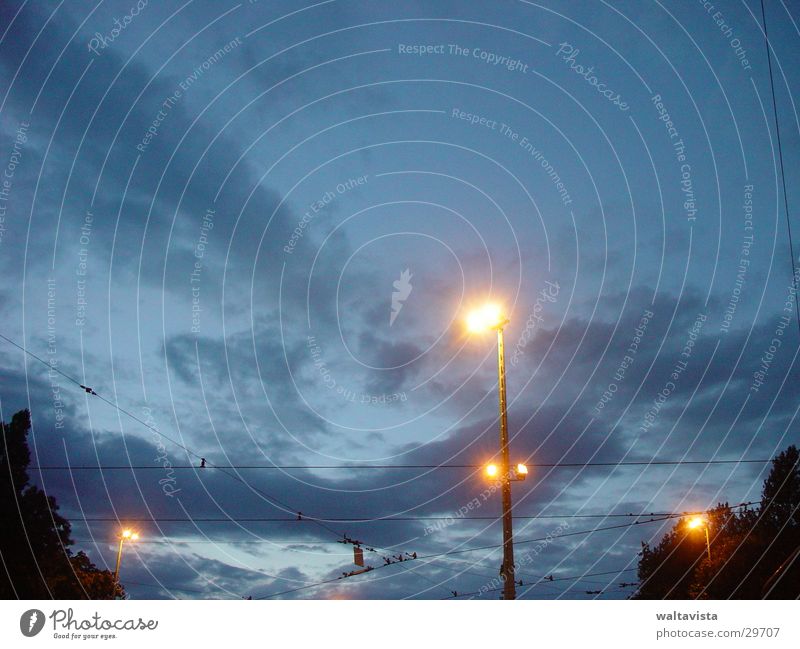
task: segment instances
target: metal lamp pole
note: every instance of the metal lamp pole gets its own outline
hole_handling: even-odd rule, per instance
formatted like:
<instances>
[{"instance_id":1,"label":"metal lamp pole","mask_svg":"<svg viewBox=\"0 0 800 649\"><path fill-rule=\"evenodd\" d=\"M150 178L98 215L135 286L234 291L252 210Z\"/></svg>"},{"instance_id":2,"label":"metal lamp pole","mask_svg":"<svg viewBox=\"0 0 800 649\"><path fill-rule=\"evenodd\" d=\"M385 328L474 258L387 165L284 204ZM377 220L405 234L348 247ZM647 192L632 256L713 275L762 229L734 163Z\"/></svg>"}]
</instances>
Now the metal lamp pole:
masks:
<instances>
[{"instance_id":1,"label":"metal lamp pole","mask_svg":"<svg viewBox=\"0 0 800 649\"><path fill-rule=\"evenodd\" d=\"M507 410L506 376L504 350L504 326L510 322L503 314L502 307L490 303L471 312L466 319L469 332L478 333L496 329L497 335L498 365L498 388L499 396L501 465L499 469L502 494L503 553L501 572L504 581L503 599L512 600L516 598L516 590L513 542L511 485L512 479L510 461ZM528 472L527 467L518 463L513 480L524 480ZM489 476L496 476L499 468L490 464L486 469Z\"/></svg>"},{"instance_id":2,"label":"metal lamp pole","mask_svg":"<svg viewBox=\"0 0 800 649\"><path fill-rule=\"evenodd\" d=\"M505 367L503 327L509 320L505 320L497 326L498 368L498 380L500 423L501 468L502 493L503 551L503 561L501 573L504 581L503 600L514 600L516 596L515 570L514 561L511 489L508 428L507 415L506 380Z\"/></svg>"},{"instance_id":3,"label":"metal lamp pole","mask_svg":"<svg viewBox=\"0 0 800 649\"><path fill-rule=\"evenodd\" d=\"M115 586L119 584L119 577L123 545L126 539L135 541L139 538L139 534L128 529L124 529L120 535L116 564L114 575L114 580Z\"/></svg>"},{"instance_id":4,"label":"metal lamp pole","mask_svg":"<svg viewBox=\"0 0 800 649\"><path fill-rule=\"evenodd\" d=\"M123 545L125 538L124 536L120 536L117 556L116 565L114 576L114 582L117 586L119 582L119 575Z\"/></svg>"},{"instance_id":5,"label":"metal lamp pole","mask_svg":"<svg viewBox=\"0 0 800 649\"><path fill-rule=\"evenodd\" d=\"M709 529L709 521L707 517L699 516L695 516L689 520L687 524L690 529L696 529L703 526L707 548L707 555L710 563L712 559L710 544Z\"/></svg>"}]
</instances>

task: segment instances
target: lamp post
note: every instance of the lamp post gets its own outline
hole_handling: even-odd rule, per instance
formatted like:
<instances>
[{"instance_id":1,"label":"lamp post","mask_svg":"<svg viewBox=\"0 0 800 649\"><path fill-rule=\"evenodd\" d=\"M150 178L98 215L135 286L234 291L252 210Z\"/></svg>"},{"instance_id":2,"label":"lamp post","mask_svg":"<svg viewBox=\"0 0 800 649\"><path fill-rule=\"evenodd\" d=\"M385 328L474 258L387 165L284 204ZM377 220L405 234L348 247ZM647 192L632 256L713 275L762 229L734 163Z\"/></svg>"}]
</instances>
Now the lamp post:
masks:
<instances>
[{"instance_id":1,"label":"lamp post","mask_svg":"<svg viewBox=\"0 0 800 649\"><path fill-rule=\"evenodd\" d=\"M687 526L691 529L696 529L700 527L704 529L707 548L707 555L710 563L712 558L711 553L710 542L707 519L701 516L695 516L688 521Z\"/></svg>"},{"instance_id":2,"label":"lamp post","mask_svg":"<svg viewBox=\"0 0 800 649\"><path fill-rule=\"evenodd\" d=\"M500 476L502 496L503 550L503 560L501 572L504 581L503 599L512 600L516 598L512 518L511 485L512 480L509 453L506 388L503 328L509 321L502 313L498 306L489 304L471 313L467 319L467 325L470 332L476 333L492 330L497 332L499 406L500 420ZM526 467L523 477L528 472Z\"/></svg>"},{"instance_id":3,"label":"lamp post","mask_svg":"<svg viewBox=\"0 0 800 649\"><path fill-rule=\"evenodd\" d=\"M139 534L129 529L125 529L120 534L114 579L115 586L119 584L119 576L123 545L126 540L135 541L139 539Z\"/></svg>"}]
</instances>

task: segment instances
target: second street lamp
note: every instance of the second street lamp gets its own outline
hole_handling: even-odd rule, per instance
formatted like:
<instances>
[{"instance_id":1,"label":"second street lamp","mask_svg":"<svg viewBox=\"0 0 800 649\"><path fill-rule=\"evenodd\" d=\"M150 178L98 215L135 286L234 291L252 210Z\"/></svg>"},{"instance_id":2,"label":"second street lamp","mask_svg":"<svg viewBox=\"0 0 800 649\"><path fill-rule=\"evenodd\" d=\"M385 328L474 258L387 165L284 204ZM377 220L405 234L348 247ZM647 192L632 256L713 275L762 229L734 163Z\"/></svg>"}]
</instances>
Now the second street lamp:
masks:
<instances>
[{"instance_id":1,"label":"second street lamp","mask_svg":"<svg viewBox=\"0 0 800 649\"><path fill-rule=\"evenodd\" d=\"M117 553L116 567L114 575L114 581L115 585L119 585L119 576L121 561L123 545L125 541L135 541L139 539L139 534L129 529L126 529L121 532L119 539L118 554Z\"/></svg>"},{"instance_id":2,"label":"second street lamp","mask_svg":"<svg viewBox=\"0 0 800 649\"><path fill-rule=\"evenodd\" d=\"M701 527L704 529L707 548L707 554L709 562L712 560L708 527L708 520L701 516L696 516L688 520L687 525L690 529L696 529Z\"/></svg>"},{"instance_id":3,"label":"second street lamp","mask_svg":"<svg viewBox=\"0 0 800 649\"><path fill-rule=\"evenodd\" d=\"M504 581L503 599L512 600L516 598L513 543L511 488L511 470L509 455L505 368L503 328L509 321L503 314L499 306L493 304L489 304L467 315L467 326L470 332L477 333L493 330L497 332L499 406L500 422L500 465L499 469L502 493L503 551L503 560L501 572ZM523 475L528 472L526 467ZM494 475L498 472L495 468Z\"/></svg>"}]
</instances>

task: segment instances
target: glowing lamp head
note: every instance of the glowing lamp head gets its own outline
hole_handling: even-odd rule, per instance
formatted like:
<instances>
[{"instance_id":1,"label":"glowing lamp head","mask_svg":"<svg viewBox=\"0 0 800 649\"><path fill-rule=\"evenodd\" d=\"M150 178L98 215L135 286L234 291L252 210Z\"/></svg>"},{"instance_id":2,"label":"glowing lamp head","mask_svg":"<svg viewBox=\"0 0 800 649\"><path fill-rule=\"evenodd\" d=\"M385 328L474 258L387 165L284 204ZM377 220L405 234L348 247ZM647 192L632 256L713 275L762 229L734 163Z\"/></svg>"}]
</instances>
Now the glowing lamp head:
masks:
<instances>
[{"instance_id":1,"label":"glowing lamp head","mask_svg":"<svg viewBox=\"0 0 800 649\"><path fill-rule=\"evenodd\" d=\"M525 464L519 463L516 467L516 472L517 476L523 479L528 475L528 468Z\"/></svg>"},{"instance_id":2,"label":"glowing lamp head","mask_svg":"<svg viewBox=\"0 0 800 649\"><path fill-rule=\"evenodd\" d=\"M705 526L706 522L705 518L698 516L690 518L686 525L691 529L696 529Z\"/></svg>"},{"instance_id":3,"label":"glowing lamp head","mask_svg":"<svg viewBox=\"0 0 800 649\"><path fill-rule=\"evenodd\" d=\"M497 465L493 464L489 464L488 466L487 464L485 471L487 476L492 478L497 476L499 471Z\"/></svg>"},{"instance_id":4,"label":"glowing lamp head","mask_svg":"<svg viewBox=\"0 0 800 649\"><path fill-rule=\"evenodd\" d=\"M132 537L132 531L128 529L124 529L121 534L123 538L128 539Z\"/></svg>"},{"instance_id":5,"label":"glowing lamp head","mask_svg":"<svg viewBox=\"0 0 800 649\"><path fill-rule=\"evenodd\" d=\"M467 317L467 327L470 333L478 333L502 327L507 322L503 316L501 308L495 304L488 304L469 313Z\"/></svg>"}]
</instances>

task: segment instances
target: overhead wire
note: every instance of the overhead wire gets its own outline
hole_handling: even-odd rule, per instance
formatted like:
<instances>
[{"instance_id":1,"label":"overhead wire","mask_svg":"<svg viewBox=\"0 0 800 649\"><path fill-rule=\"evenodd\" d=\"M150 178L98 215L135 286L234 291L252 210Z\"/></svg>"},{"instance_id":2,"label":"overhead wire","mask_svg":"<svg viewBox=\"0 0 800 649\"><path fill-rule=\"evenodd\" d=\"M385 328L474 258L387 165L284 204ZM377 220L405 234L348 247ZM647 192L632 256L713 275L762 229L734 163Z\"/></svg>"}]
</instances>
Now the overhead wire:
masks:
<instances>
[{"instance_id":1,"label":"overhead wire","mask_svg":"<svg viewBox=\"0 0 800 649\"><path fill-rule=\"evenodd\" d=\"M287 520L307 520L323 528L337 537L338 541L360 546L361 542L353 540L329 526L323 521L342 522L334 519L322 519L299 514L299 510L295 509L276 497L248 483L235 473L230 473L228 469L244 468L236 465L224 466L215 465L183 444L172 438L119 405L107 399L92 388L85 385L70 375L55 367L53 369L89 394L96 397L121 413L134 420L201 461L203 468L212 468L220 471L249 489L263 496L266 500L283 507L287 511L298 514L298 519ZM668 513L664 515L642 514L635 517L652 516L647 520L638 520L627 523L530 539L516 540L515 544L520 545L558 538L563 538L635 526L655 522L661 522L689 514ZM431 559L484 550L493 550L503 547L502 544L491 544L476 547L462 548L424 555L414 554L414 560ZM685 461L654 461L628 462L629 465L688 464L731 463L760 463L765 461L756 460ZM205 520L192 518L170 520L153 517L138 521L169 522L234 522L234 518ZM1 333L0 338L8 342L36 360L51 369L51 364ZM445 466L456 468L479 468L475 465L385 465L386 469L403 466L407 468L441 468ZM274 597L337 581L344 577L333 579L264 596L261 599ZM545 464L530 465L544 467L565 466L582 467L590 463L561 463L549 465ZM388 517L378 520L426 520L421 517ZM393 561L384 557L385 564L357 574L363 574L401 561ZM97 517L83 519L89 522L100 522L108 520L119 520ZM620 466L620 463L591 463L595 466ZM236 522L268 522L255 519L240 519ZM255 466L251 468L274 468L267 466ZM482 517L471 517L476 520L487 520ZM739 507L755 503L742 503ZM369 520L348 522L374 522ZM200 467L184 467L201 470ZM49 470L54 470L62 467L53 467ZM303 465L295 468L308 468ZM356 576L345 574L345 577ZM40 467L45 471L48 467ZM363 467L368 465L353 465ZM377 550L367 547L373 551Z\"/></svg>"},{"instance_id":2,"label":"overhead wire","mask_svg":"<svg viewBox=\"0 0 800 649\"><path fill-rule=\"evenodd\" d=\"M797 273L794 255L794 250L786 184L781 135L777 107L774 79L771 58L771 47L769 41L766 19L764 0L761 0L762 24L764 32L766 50L771 93L779 157L785 213L792 273L792 287L796 295L798 287L797 280ZM797 319L798 332L800 333L800 300L794 299Z\"/></svg>"},{"instance_id":3,"label":"overhead wire","mask_svg":"<svg viewBox=\"0 0 800 649\"><path fill-rule=\"evenodd\" d=\"M655 522L661 522L673 519L670 517L654 518L644 521L637 521L625 524L601 527L585 530L576 531L559 534L551 534L543 537L519 540L514 540L515 545L520 545L581 535L587 535L599 532L630 527ZM420 561L477 551L498 549L503 547L503 543L446 551L424 555L419 555L411 561ZM309 589L329 584L346 578L339 577L300 586L295 588L258 597L254 599L268 599ZM374 567L369 571L358 574L367 574L386 567L387 564ZM730 507L731 510L756 503L743 503ZM598 576L595 574L586 574L585 577ZM547 578L548 582L556 580ZM626 571L636 569L626 569Z\"/></svg>"},{"instance_id":4,"label":"overhead wire","mask_svg":"<svg viewBox=\"0 0 800 649\"><path fill-rule=\"evenodd\" d=\"M208 465L202 468L247 470L377 470L479 469L485 466L478 464L424 464L382 465L357 464L337 465L245 465L231 464L229 465ZM528 468L571 468L641 466L710 465L735 464L768 464L772 459L712 459L708 460L666 460L603 462L537 463L527 464ZM155 470L162 468L154 465L44 465L30 468L44 471L55 470ZM202 467L195 465L174 465L170 468L177 470L196 470Z\"/></svg>"},{"instance_id":5,"label":"overhead wire","mask_svg":"<svg viewBox=\"0 0 800 649\"><path fill-rule=\"evenodd\" d=\"M585 514L538 514L528 515L514 514L514 519L527 520L539 520L581 518L658 518L669 519L704 514L707 510L669 512L613 513ZM133 523L151 522L222 523L254 522L279 523L301 522L310 517L304 515L300 518L262 517L226 517L222 518L200 517L155 517L125 518L126 522ZM498 516L420 516L354 517L336 517L321 519L327 522L356 523L385 522L435 521L459 522L464 521L498 521ZM85 522L106 522L119 520L115 517L92 516L79 519ZM741 507L760 504L761 501L750 501L734 506Z\"/></svg>"},{"instance_id":6,"label":"overhead wire","mask_svg":"<svg viewBox=\"0 0 800 649\"><path fill-rule=\"evenodd\" d=\"M254 492L260 495L273 505L277 505L287 511L298 514L299 510L292 507L280 499L249 483L235 473L230 472L226 467L216 465L209 461L180 442L163 433L156 428L119 405L100 394L91 387L85 385L70 375L6 336L0 332L0 339L4 340L42 364L53 370L73 383L90 395L96 397L105 403L183 450L188 454L199 460L204 467L217 469L227 476ZM345 543L353 543L346 533L341 533L328 525L322 519L309 517L308 521L331 533ZM377 545L365 548L376 553ZM385 548L378 548L382 550L388 550Z\"/></svg>"},{"instance_id":7,"label":"overhead wire","mask_svg":"<svg viewBox=\"0 0 800 649\"><path fill-rule=\"evenodd\" d=\"M591 573L587 573L580 575L557 577L553 576L540 579L539 582L531 584L523 583L524 587L528 588L542 584L549 584L554 582L573 581L582 581L586 577L601 576L636 571L636 568L626 568L623 569ZM491 592L498 592L503 590L503 588L492 588L490 589L484 589L477 591L462 593L458 593L442 599L457 599L463 597L480 595Z\"/></svg>"}]
</instances>

